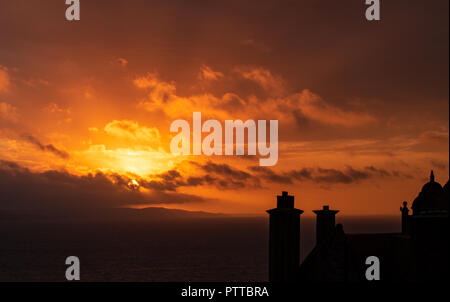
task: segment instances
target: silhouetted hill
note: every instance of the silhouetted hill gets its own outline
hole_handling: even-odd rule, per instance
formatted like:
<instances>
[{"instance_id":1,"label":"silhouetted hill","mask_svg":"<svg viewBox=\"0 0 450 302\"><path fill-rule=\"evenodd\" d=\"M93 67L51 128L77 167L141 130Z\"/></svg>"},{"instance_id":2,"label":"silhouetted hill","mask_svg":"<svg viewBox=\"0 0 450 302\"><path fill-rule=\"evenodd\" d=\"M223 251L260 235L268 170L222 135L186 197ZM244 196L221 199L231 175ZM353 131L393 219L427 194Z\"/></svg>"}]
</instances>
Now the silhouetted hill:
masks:
<instances>
[{"instance_id":1,"label":"silhouetted hill","mask_svg":"<svg viewBox=\"0 0 450 302\"><path fill-rule=\"evenodd\" d=\"M154 220L167 219L174 219L213 218L219 218L226 217L229 215L218 213L212 213L200 211L191 211L176 209L169 209L162 207L147 207L149 208L135 209L128 208L116 209L119 215L123 215L127 217L138 219L150 219Z\"/></svg>"},{"instance_id":2,"label":"silhouetted hill","mask_svg":"<svg viewBox=\"0 0 450 302\"><path fill-rule=\"evenodd\" d=\"M62 212L55 209L54 211L8 210L4 210L0 211L0 221L32 221L36 220L61 221L113 221L136 222L146 222L166 220L196 219L224 218L229 216L225 214L217 213L212 213L200 211L190 211L178 209L169 209L162 207L150 207L141 209L125 208L121 208L107 209L101 208L88 211L70 211Z\"/></svg>"}]
</instances>

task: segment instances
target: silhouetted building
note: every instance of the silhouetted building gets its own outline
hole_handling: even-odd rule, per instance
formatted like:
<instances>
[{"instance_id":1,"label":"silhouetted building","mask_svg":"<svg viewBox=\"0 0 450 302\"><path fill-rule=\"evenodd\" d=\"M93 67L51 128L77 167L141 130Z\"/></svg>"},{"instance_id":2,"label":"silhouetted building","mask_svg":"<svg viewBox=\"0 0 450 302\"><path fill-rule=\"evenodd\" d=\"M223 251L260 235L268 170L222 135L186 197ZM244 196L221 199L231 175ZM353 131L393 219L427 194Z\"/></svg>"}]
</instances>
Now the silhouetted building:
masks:
<instances>
[{"instance_id":1,"label":"silhouetted building","mask_svg":"<svg viewBox=\"0 0 450 302\"><path fill-rule=\"evenodd\" d=\"M300 214L304 212L294 208L294 197L288 195L285 191L277 200L277 208L267 211L270 215L269 281L366 281L365 273L367 266L365 262L367 257L374 256L379 257L381 280L387 281L449 280L449 241L448 237L449 207L449 181L443 187L435 181L433 170L430 176L430 181L426 183L412 205L412 215L410 215L406 200L400 208L401 214L401 233L346 234L341 224L335 224L335 217L338 211L325 206L320 210L313 211L316 215L316 245L301 264L298 264L300 239Z\"/></svg>"},{"instance_id":2,"label":"silhouetted building","mask_svg":"<svg viewBox=\"0 0 450 302\"><path fill-rule=\"evenodd\" d=\"M269 252L269 280L275 282L288 282L295 280L296 268L299 264L300 250L300 216L304 211L294 208L294 196L289 196L287 192L282 192L282 196L277 196L277 207L267 211L270 216Z\"/></svg>"}]
</instances>

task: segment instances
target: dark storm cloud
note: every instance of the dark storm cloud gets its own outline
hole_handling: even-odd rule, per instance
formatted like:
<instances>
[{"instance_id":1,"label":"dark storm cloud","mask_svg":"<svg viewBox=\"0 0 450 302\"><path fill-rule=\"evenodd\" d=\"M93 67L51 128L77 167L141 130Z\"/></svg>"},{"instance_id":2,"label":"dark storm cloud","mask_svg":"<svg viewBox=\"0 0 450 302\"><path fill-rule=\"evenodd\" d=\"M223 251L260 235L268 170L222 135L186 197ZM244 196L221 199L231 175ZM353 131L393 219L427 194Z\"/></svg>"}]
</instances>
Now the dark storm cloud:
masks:
<instances>
[{"instance_id":1,"label":"dark storm cloud","mask_svg":"<svg viewBox=\"0 0 450 302\"><path fill-rule=\"evenodd\" d=\"M248 168L255 173L255 177L259 177L269 183L290 184L297 182L306 182L308 181L316 183L329 184L350 184L373 178L395 176L401 176L407 178L411 178L411 176L394 171L389 171L369 166L359 170L349 166L342 170L317 167L318 168L305 168L292 170L285 172L277 173L267 167L252 166Z\"/></svg>"},{"instance_id":2,"label":"dark storm cloud","mask_svg":"<svg viewBox=\"0 0 450 302\"><path fill-rule=\"evenodd\" d=\"M278 174L273 171L269 168L265 167L255 166L254 167L250 167L249 169L256 173L259 177L263 178L266 181L274 183L288 184L292 184L293 182L291 177L287 174L283 175L284 174Z\"/></svg>"},{"instance_id":3,"label":"dark storm cloud","mask_svg":"<svg viewBox=\"0 0 450 302\"><path fill-rule=\"evenodd\" d=\"M79 211L83 212L96 209L106 209L130 205L147 204L182 203L205 201L203 197L175 192L166 192L159 190L155 190L148 193L143 193L129 186L130 179L121 175L98 173L79 176L64 172L51 170L44 172L33 172L12 162L0 161L0 192L2 192L0 199L0 209L26 209L36 211L64 212L70 216L71 211Z\"/></svg>"},{"instance_id":4,"label":"dark storm cloud","mask_svg":"<svg viewBox=\"0 0 450 302\"><path fill-rule=\"evenodd\" d=\"M248 172L234 168L226 164L217 164L210 161L204 164L193 162L188 162L202 172L197 175L185 176L175 169L156 175L152 175L152 181L143 180L139 181L142 187L163 191L175 191L181 187L214 186L223 189L240 189L248 187L260 187L260 182L258 178Z\"/></svg>"},{"instance_id":5,"label":"dark storm cloud","mask_svg":"<svg viewBox=\"0 0 450 302\"><path fill-rule=\"evenodd\" d=\"M217 164L210 161L205 164L200 164L193 162L191 163L198 166L206 172L209 173L213 173L218 174L232 178L242 180L250 178L251 176L249 173L241 170L236 169L226 164Z\"/></svg>"},{"instance_id":6,"label":"dark storm cloud","mask_svg":"<svg viewBox=\"0 0 450 302\"><path fill-rule=\"evenodd\" d=\"M69 154L65 151L61 150L57 148L54 145L50 144L46 144L48 145L43 144L35 137L31 135L27 134L23 134L22 137L23 139L37 147L41 150L47 152L53 153L55 155L64 159L68 159L69 158Z\"/></svg>"},{"instance_id":7,"label":"dark storm cloud","mask_svg":"<svg viewBox=\"0 0 450 302\"><path fill-rule=\"evenodd\" d=\"M391 173L388 171L384 169L375 168L374 166L369 166L365 168L368 171L378 174L383 177L386 176L391 176ZM394 171L393 174L398 174L398 172L396 171Z\"/></svg>"},{"instance_id":8,"label":"dark storm cloud","mask_svg":"<svg viewBox=\"0 0 450 302\"><path fill-rule=\"evenodd\" d=\"M140 184L142 187L159 191L171 191L175 192L178 188L183 187L196 187L206 185L212 185L217 183L217 179L208 175L196 176L184 176L180 174L177 170L171 170L161 174L156 175L152 175L153 180L139 180Z\"/></svg>"},{"instance_id":9,"label":"dark storm cloud","mask_svg":"<svg viewBox=\"0 0 450 302\"><path fill-rule=\"evenodd\" d=\"M312 169L306 168L302 168L302 169L290 171L289 176L296 180L308 180L312 178L312 173L313 173Z\"/></svg>"},{"instance_id":10,"label":"dark storm cloud","mask_svg":"<svg viewBox=\"0 0 450 302\"><path fill-rule=\"evenodd\" d=\"M254 166L249 166L247 171L236 168L226 164L218 164L210 161L205 163L190 162L193 166L208 174L202 174L195 176L184 176L176 170L172 170L162 174L153 176L160 180L145 181L141 181L141 185L147 188L158 190L176 191L180 187L188 187L211 186L223 189L237 190L247 188L263 188L262 183L291 185L300 182L311 182L321 184L349 184L358 183L365 180L377 178L395 177L412 178L410 175L394 170L388 170L372 166L368 166L358 169L348 166L343 169L337 169L317 167L313 168L303 168L277 172L268 167Z\"/></svg>"},{"instance_id":11,"label":"dark storm cloud","mask_svg":"<svg viewBox=\"0 0 450 302\"><path fill-rule=\"evenodd\" d=\"M140 180L140 184L142 187L159 191L175 191L179 187L182 180L182 176L178 171L174 170L169 170L167 172L153 176L156 178L149 181L145 180Z\"/></svg>"},{"instance_id":12,"label":"dark storm cloud","mask_svg":"<svg viewBox=\"0 0 450 302\"><path fill-rule=\"evenodd\" d=\"M319 168L317 169L318 175L314 177L314 181L320 183L332 183L330 184L336 183L336 184L340 183L347 184L357 182L369 178L370 174L366 172L362 171L356 170L350 167L349 167L343 171L335 169L327 169Z\"/></svg>"},{"instance_id":13,"label":"dark storm cloud","mask_svg":"<svg viewBox=\"0 0 450 302\"><path fill-rule=\"evenodd\" d=\"M194 163L201 170L209 173L196 176L185 176L180 171L171 170L158 176L152 176L158 180L147 181L137 178L140 186L149 190L144 193L136 186L130 184L131 178L113 173L107 174L99 172L80 176L64 171L51 170L43 172L34 172L13 162L0 160L0 214L9 211L26 211L35 215L48 215L59 218L92 216L99 215L115 208L133 205L147 205L215 201L198 196L176 192L180 187L215 187L221 189L237 190L247 188L262 188L262 183L290 185L301 182L308 182L331 185L336 184L349 184L358 183L365 180L383 177L408 177L397 172L369 166L362 169L356 169L349 166L344 169L310 168L297 169L283 172L276 172L269 168L256 166L250 167L245 171L227 165L208 162L204 164Z\"/></svg>"}]
</instances>

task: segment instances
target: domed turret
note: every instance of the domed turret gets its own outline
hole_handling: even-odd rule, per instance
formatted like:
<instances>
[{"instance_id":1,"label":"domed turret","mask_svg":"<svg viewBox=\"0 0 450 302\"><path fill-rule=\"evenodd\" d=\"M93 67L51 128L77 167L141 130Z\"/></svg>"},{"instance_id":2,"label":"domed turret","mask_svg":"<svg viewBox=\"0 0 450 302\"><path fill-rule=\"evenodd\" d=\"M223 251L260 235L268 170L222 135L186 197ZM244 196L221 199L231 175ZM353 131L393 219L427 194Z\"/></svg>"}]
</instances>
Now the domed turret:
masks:
<instances>
[{"instance_id":1,"label":"domed turret","mask_svg":"<svg viewBox=\"0 0 450 302\"><path fill-rule=\"evenodd\" d=\"M423 186L421 191L417 197L414 201L412 207L413 211L413 215L438 213L446 211L448 212L449 205L446 197L445 196L445 192L443 188L439 183L435 181L434 174L432 170L430 176L430 181Z\"/></svg>"}]
</instances>

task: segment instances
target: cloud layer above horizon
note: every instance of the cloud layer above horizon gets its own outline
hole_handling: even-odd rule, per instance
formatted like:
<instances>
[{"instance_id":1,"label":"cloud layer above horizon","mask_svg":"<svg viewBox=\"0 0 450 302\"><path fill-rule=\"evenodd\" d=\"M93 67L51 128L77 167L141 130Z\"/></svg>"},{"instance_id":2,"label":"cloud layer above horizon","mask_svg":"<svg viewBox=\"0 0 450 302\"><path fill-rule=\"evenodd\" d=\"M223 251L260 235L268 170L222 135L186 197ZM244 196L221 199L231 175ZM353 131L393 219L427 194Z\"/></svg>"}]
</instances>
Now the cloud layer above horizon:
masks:
<instances>
[{"instance_id":1,"label":"cloud layer above horizon","mask_svg":"<svg viewBox=\"0 0 450 302\"><path fill-rule=\"evenodd\" d=\"M349 214L396 213L401 202L413 198L433 168L440 182L447 181L449 171L448 76L448 1L435 1L424 10L421 1L409 4L387 3L383 4L383 21L377 24L364 21L361 3L338 3L326 0L320 6L302 2L274 1L211 3L207 5L175 1L172 5L138 0L108 2L108 13L95 1L84 3L81 22L66 22L59 6L49 1L41 4L17 0L14 4L2 1L0 6L0 147L2 186L8 193L2 197L0 207L57 207L63 196L69 196L66 206L85 205L102 207L159 205L228 213L260 213L273 206L276 194L283 189L296 193L303 208L310 210L330 202ZM279 120L279 162L274 168L261 168L253 156L176 156L170 153L170 123L177 119L192 120L193 111L200 111L203 119Z\"/></svg>"}]
</instances>

